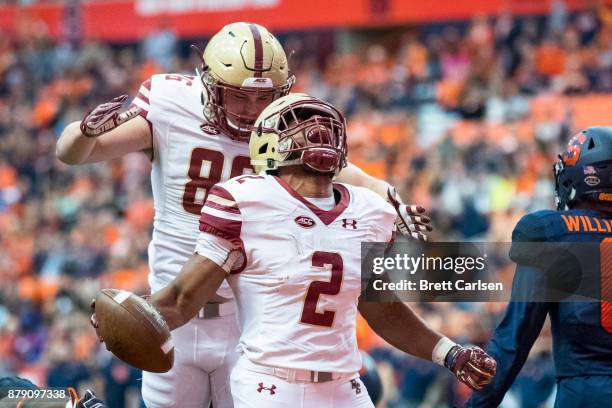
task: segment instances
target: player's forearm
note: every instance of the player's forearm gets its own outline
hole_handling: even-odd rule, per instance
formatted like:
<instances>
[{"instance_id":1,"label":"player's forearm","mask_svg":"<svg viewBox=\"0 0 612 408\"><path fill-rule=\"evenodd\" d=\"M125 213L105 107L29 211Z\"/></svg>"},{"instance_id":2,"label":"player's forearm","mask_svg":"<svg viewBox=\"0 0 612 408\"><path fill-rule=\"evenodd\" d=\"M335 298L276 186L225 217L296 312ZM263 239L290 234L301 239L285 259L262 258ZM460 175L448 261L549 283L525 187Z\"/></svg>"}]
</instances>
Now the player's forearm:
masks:
<instances>
[{"instance_id":1,"label":"player's forearm","mask_svg":"<svg viewBox=\"0 0 612 408\"><path fill-rule=\"evenodd\" d=\"M179 289L173 282L172 282L161 290L152 295L149 301L155 307L165 320L171 330L172 330L185 324L189 321L189 317L178 307Z\"/></svg>"},{"instance_id":2,"label":"player's forearm","mask_svg":"<svg viewBox=\"0 0 612 408\"><path fill-rule=\"evenodd\" d=\"M359 306L359 310L368 323L375 332L390 344L398 349L414 356L428 360L432 360L432 353L434 348L442 336L430 328L419 316L414 313L410 307L403 303L399 302L388 303L360 302Z\"/></svg>"},{"instance_id":3,"label":"player's forearm","mask_svg":"<svg viewBox=\"0 0 612 408\"><path fill-rule=\"evenodd\" d=\"M225 272L213 262L204 257L194 254L186 263L178 276L167 286L151 296L150 301L163 317L171 330L184 325L195 316L198 312L215 294L225 277Z\"/></svg>"},{"instance_id":4,"label":"player's forearm","mask_svg":"<svg viewBox=\"0 0 612 408\"><path fill-rule=\"evenodd\" d=\"M383 180L374 177L368 174L355 165L348 163L346 167L339 173L336 179L339 182L366 188L376 193L387 200L387 192L390 186L390 184Z\"/></svg>"},{"instance_id":5,"label":"player's forearm","mask_svg":"<svg viewBox=\"0 0 612 408\"><path fill-rule=\"evenodd\" d=\"M67 164L74 165L81 164L85 162L95 147L96 139L86 137L81 133L80 126L80 122L72 122L65 128L57 142L56 147L56 155L59 160Z\"/></svg>"}]
</instances>

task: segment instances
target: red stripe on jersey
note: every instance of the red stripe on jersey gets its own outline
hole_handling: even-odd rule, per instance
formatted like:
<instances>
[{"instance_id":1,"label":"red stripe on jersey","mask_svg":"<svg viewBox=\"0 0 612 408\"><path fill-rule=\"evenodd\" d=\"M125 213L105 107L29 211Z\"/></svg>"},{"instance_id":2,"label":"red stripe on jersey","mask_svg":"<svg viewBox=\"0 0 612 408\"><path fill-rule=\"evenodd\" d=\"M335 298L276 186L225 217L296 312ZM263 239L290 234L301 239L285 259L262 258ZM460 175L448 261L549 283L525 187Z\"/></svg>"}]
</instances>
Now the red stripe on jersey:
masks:
<instances>
[{"instance_id":1,"label":"red stripe on jersey","mask_svg":"<svg viewBox=\"0 0 612 408\"><path fill-rule=\"evenodd\" d=\"M139 91L136 96L136 97L144 102L148 105L150 104L149 99Z\"/></svg>"},{"instance_id":2,"label":"red stripe on jersey","mask_svg":"<svg viewBox=\"0 0 612 408\"><path fill-rule=\"evenodd\" d=\"M223 238L230 240L235 238L240 240L240 234L241 230L242 222L237 220L232 220L223 218L208 214L205 212L203 212L200 218L200 231L204 231L207 225L208 226L212 227L224 234Z\"/></svg>"},{"instance_id":3,"label":"red stripe on jersey","mask_svg":"<svg viewBox=\"0 0 612 408\"><path fill-rule=\"evenodd\" d=\"M263 63L263 46L261 36L259 30L255 24L249 24L249 28L253 36L254 42L255 54L254 69L255 73L255 77L262 77Z\"/></svg>"},{"instance_id":4,"label":"red stripe on jersey","mask_svg":"<svg viewBox=\"0 0 612 408\"><path fill-rule=\"evenodd\" d=\"M232 207L224 205L209 200L208 198L204 206L216 209L222 211L234 214L240 214L240 209L236 206L232 206ZM210 197L210 193L209 196L207 197Z\"/></svg>"},{"instance_id":5,"label":"red stripe on jersey","mask_svg":"<svg viewBox=\"0 0 612 408\"><path fill-rule=\"evenodd\" d=\"M141 84L141 87L145 87L146 89L150 91L151 89L151 79L149 78Z\"/></svg>"},{"instance_id":6,"label":"red stripe on jersey","mask_svg":"<svg viewBox=\"0 0 612 408\"><path fill-rule=\"evenodd\" d=\"M136 105L132 100L132 103L130 104L128 109L130 109L134 107L136 107L140 109L139 115L148 120L147 117L147 116L149 112L148 110L141 107L142 106Z\"/></svg>"},{"instance_id":7,"label":"red stripe on jersey","mask_svg":"<svg viewBox=\"0 0 612 408\"><path fill-rule=\"evenodd\" d=\"M230 270L230 274L236 274L241 272L245 269L247 262L247 258L243 242L239 237L229 236L224 232L213 226L208 224L203 224L201 221L200 226L200 231L211 234L226 240L232 243L236 248L242 252L243 258L243 262L238 268Z\"/></svg>"},{"instance_id":8,"label":"red stripe on jersey","mask_svg":"<svg viewBox=\"0 0 612 408\"><path fill-rule=\"evenodd\" d=\"M209 194L216 195L227 200L233 201L235 202L236 201L232 195L224 188L217 185L215 185L209 190Z\"/></svg>"},{"instance_id":9,"label":"red stripe on jersey","mask_svg":"<svg viewBox=\"0 0 612 408\"><path fill-rule=\"evenodd\" d=\"M137 105L132 102L129 107L129 109L136 107L140 109L140 111L138 115L142 117L147 121L152 135L153 133L153 129L152 124L147 118L149 111Z\"/></svg>"},{"instance_id":10,"label":"red stripe on jersey","mask_svg":"<svg viewBox=\"0 0 612 408\"><path fill-rule=\"evenodd\" d=\"M242 222L225 220L221 218L206 214L202 214L200 218L200 231L208 233L224 239L230 242L239 248L244 246L240 237L240 229ZM226 225L222 221L237 223L239 227ZM238 228L238 233L236 233L236 228Z\"/></svg>"},{"instance_id":11,"label":"red stripe on jersey","mask_svg":"<svg viewBox=\"0 0 612 408\"><path fill-rule=\"evenodd\" d=\"M140 111L138 115L144 118L147 122L150 131L151 137L151 157L149 157L151 161L153 161L155 156L155 153L153 141L153 126L152 122L148 119L148 110L144 109L141 107L136 105L132 102L129 107L129 109L136 107L140 109Z\"/></svg>"}]
</instances>

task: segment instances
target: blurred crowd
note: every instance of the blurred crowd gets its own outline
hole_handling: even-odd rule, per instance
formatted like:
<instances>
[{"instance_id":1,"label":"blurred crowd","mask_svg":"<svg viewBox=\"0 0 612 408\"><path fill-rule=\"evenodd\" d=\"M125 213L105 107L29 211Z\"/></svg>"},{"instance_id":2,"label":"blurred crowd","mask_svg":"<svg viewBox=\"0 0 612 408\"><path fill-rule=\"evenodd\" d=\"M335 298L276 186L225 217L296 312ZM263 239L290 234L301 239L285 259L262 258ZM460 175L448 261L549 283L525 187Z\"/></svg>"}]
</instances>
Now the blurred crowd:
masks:
<instances>
[{"instance_id":1,"label":"blurred crowd","mask_svg":"<svg viewBox=\"0 0 612 408\"><path fill-rule=\"evenodd\" d=\"M349 126L349 160L398 186L407 200L424 205L432 213L435 229L432 239L509 241L513 227L523 212L552 207L551 163L570 133L603 117L602 108L612 101L612 28L607 10L596 8L569 14L561 1L555 1L549 16L519 18L504 10L496 17L476 16L473 21L364 32L320 32L303 35L279 35L288 49L296 51L290 62L298 78L295 90L305 91L333 102L346 113ZM107 163L71 168L55 159L55 143L64 126L82 117L87 109L123 93L134 94L141 82L156 72L192 72L198 61L167 27L149 36L142 43L122 46L91 42L76 45L48 38L44 26L34 24L25 32L0 34L0 308L0 377L10 373L27 376L42 386L92 385L106 396L110 407L124 407L124 398L137 399L140 374L109 356L98 344L89 325L89 302L100 286L122 287L140 293L147 292L147 245L150 238L153 209L148 180L150 165L145 154L135 154ZM398 355L360 323L358 334L362 345L378 361L385 388L384 406L393 407L461 405L469 392L432 364ZM422 315L434 326L459 341L483 345L504 308L504 304L415 304ZM508 407L538 407L548 399L554 386L549 334L546 328L506 403Z\"/></svg>"}]
</instances>

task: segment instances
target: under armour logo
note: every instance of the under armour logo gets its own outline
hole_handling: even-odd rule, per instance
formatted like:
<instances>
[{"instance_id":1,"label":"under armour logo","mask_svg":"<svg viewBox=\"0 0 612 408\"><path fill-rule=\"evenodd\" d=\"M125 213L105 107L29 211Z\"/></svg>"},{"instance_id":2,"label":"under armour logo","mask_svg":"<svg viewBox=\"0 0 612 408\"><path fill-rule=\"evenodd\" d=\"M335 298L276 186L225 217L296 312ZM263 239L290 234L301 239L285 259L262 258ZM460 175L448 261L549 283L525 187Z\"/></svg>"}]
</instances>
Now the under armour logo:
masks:
<instances>
[{"instance_id":1,"label":"under armour logo","mask_svg":"<svg viewBox=\"0 0 612 408\"><path fill-rule=\"evenodd\" d=\"M271 387L265 387L263 383L260 383L259 382L257 391L260 393L264 390L266 390L270 392L270 395L274 395L275 393L276 386L273 384L272 383Z\"/></svg>"},{"instance_id":2,"label":"under armour logo","mask_svg":"<svg viewBox=\"0 0 612 408\"><path fill-rule=\"evenodd\" d=\"M361 384L356 381L358 380L354 379L350 381L352 382L351 383L352 389L354 389L357 395L361 393Z\"/></svg>"},{"instance_id":3,"label":"under armour logo","mask_svg":"<svg viewBox=\"0 0 612 408\"><path fill-rule=\"evenodd\" d=\"M342 227L348 229L348 228L357 229L357 220L355 219L349 219L351 220L344 218L346 219L342 219Z\"/></svg>"}]
</instances>

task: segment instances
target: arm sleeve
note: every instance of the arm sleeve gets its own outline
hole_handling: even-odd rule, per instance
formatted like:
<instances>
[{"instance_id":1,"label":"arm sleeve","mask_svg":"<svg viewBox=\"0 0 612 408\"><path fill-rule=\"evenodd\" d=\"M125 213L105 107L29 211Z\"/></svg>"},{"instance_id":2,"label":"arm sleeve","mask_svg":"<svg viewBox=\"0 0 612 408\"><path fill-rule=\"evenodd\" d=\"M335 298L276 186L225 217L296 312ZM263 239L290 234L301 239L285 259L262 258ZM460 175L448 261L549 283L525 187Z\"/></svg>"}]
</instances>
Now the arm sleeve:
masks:
<instances>
[{"instance_id":1,"label":"arm sleeve","mask_svg":"<svg viewBox=\"0 0 612 408\"><path fill-rule=\"evenodd\" d=\"M548 312L548 304L541 302L521 302L511 301L508 305L504 318L497 327L491 340L487 346L487 352L497 360L497 372L492 382L481 391L474 393L467 406L472 407L488 407L499 406L505 394L512 384L526 360L532 346L540 332ZM514 278L512 292L518 291L537 290L539 272L530 267L518 266Z\"/></svg>"},{"instance_id":2,"label":"arm sleeve","mask_svg":"<svg viewBox=\"0 0 612 408\"><path fill-rule=\"evenodd\" d=\"M141 109L139 116L143 117L147 122L151 134L152 142L152 153L150 159L153 159L155 155L155 151L159 150L159 142L156 140L153 128L153 122L150 117L151 107L150 101L151 93L152 79L150 78L142 83L136 95L132 101L129 108L137 107Z\"/></svg>"},{"instance_id":3,"label":"arm sleeve","mask_svg":"<svg viewBox=\"0 0 612 408\"><path fill-rule=\"evenodd\" d=\"M215 184L210 190L202 210L199 227L201 232L196 249L197 253L210 259L221 266L226 265L231 266L231 273L237 273L242 271L246 265L246 255L241 237L242 223L242 215L235 199L225 188Z\"/></svg>"},{"instance_id":4,"label":"arm sleeve","mask_svg":"<svg viewBox=\"0 0 612 408\"><path fill-rule=\"evenodd\" d=\"M243 259L242 252L234 246L231 242L212 234L205 232L201 232L198 239L195 251L196 253L209 259L215 263L228 273L238 268L242 265Z\"/></svg>"},{"instance_id":5,"label":"arm sleeve","mask_svg":"<svg viewBox=\"0 0 612 408\"><path fill-rule=\"evenodd\" d=\"M151 77L142 83L138 91L131 104L131 106L136 106L142 109L140 115L148 120L148 115L151 109L150 103L151 83Z\"/></svg>"}]
</instances>

